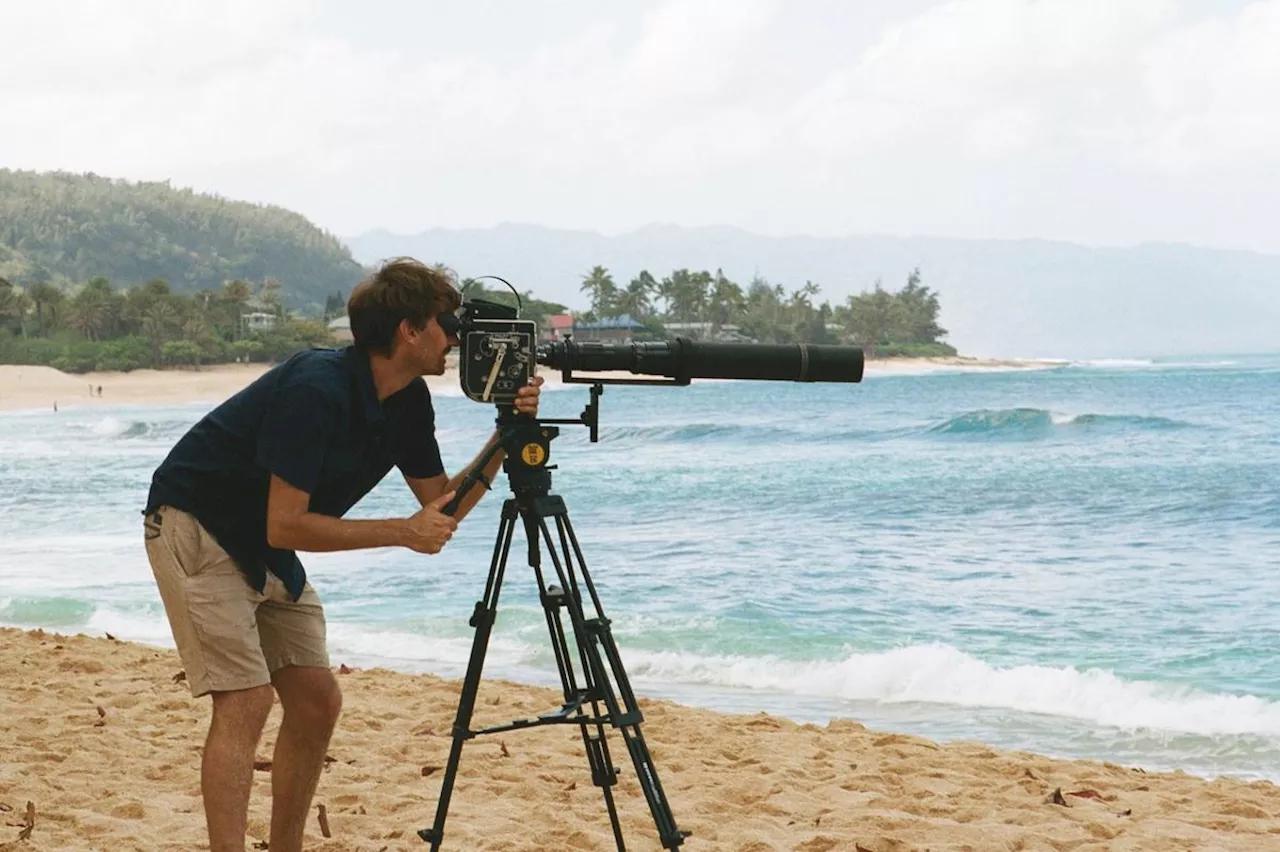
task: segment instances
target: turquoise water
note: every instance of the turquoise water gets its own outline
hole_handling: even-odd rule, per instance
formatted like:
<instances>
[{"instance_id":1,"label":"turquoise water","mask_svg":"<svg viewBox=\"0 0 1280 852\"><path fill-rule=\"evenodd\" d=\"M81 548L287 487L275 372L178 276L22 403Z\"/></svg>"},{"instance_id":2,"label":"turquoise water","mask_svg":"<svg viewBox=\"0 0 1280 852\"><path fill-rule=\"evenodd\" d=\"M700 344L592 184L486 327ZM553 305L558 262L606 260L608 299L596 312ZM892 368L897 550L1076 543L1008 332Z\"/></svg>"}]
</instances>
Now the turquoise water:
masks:
<instances>
[{"instance_id":1,"label":"turquoise water","mask_svg":"<svg viewBox=\"0 0 1280 852\"><path fill-rule=\"evenodd\" d=\"M1280 356L1089 363L1042 370L879 376L848 386L707 382L684 388L608 388L600 443L569 427L553 445L555 491L565 498L637 692L735 712L767 711L809 722L849 716L877 728L1204 774L1280 778ZM0 623L171 643L142 549L139 515L151 470L207 405L100 408L0 415ZM438 557L391 549L304 558L328 610L334 662L459 675L465 666L472 633L466 623L487 573L504 485L499 485ZM551 684L555 664L521 548L515 547L486 674ZM492 410L453 393L436 397L443 454L453 470L472 457L491 425ZM393 475L352 513L362 517L408 514L413 498ZM548 391L545 416L576 416L587 399L583 388Z\"/></svg>"}]
</instances>

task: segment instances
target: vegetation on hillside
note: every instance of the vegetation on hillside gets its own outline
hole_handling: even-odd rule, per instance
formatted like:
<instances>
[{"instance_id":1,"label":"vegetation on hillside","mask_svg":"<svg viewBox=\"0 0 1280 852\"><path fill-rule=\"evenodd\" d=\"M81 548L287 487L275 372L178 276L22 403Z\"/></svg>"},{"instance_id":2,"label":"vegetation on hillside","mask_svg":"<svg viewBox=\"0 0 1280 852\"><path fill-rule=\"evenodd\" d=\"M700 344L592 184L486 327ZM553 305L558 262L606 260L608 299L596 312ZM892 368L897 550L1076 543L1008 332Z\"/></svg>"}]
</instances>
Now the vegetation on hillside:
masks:
<instances>
[{"instance_id":1,"label":"vegetation on hillside","mask_svg":"<svg viewBox=\"0 0 1280 852\"><path fill-rule=\"evenodd\" d=\"M334 236L318 228L298 213L274 206L235 201L170 186L168 182L129 182L89 174L41 173L0 169L0 277L20 287L51 283L66 288L99 276L123 286L135 287L151 280L166 280L175 292L192 294L221 288L229 280L263 281L270 277L281 282L281 296L290 308L318 315L328 294L349 288L362 276L362 267L353 260L348 249Z\"/></svg>"}]
</instances>

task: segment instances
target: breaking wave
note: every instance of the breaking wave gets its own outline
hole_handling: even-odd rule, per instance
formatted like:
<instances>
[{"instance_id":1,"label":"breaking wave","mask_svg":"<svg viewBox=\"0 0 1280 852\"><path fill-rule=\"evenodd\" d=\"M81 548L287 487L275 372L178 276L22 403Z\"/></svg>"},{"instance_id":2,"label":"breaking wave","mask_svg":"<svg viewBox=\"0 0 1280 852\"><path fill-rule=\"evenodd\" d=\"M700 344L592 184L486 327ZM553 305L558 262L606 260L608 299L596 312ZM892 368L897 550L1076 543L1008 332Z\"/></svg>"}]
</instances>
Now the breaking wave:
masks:
<instances>
[{"instance_id":1,"label":"breaking wave","mask_svg":"<svg viewBox=\"0 0 1280 852\"><path fill-rule=\"evenodd\" d=\"M1004 437L1027 438L1065 433L1069 430L1082 431L1145 431L1193 428L1195 424L1163 417L1135 415L1086 413L1073 415L1034 408L1014 408L1010 409L984 409L967 412L930 427L925 431L932 435L983 438L1000 438Z\"/></svg>"}]
</instances>

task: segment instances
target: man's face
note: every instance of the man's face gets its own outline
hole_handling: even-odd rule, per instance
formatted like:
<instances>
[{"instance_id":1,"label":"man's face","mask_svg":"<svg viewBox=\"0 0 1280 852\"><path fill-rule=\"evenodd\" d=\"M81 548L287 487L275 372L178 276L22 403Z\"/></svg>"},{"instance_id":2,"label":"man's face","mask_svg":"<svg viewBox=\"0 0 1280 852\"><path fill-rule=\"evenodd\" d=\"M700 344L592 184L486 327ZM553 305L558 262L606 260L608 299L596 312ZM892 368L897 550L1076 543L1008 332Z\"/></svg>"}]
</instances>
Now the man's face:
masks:
<instances>
[{"instance_id":1,"label":"man's face","mask_svg":"<svg viewBox=\"0 0 1280 852\"><path fill-rule=\"evenodd\" d=\"M422 330L416 334L413 347L420 375L443 375L445 371L446 356L450 348L458 344L457 338L446 333L440 326L434 315L426 324Z\"/></svg>"}]
</instances>

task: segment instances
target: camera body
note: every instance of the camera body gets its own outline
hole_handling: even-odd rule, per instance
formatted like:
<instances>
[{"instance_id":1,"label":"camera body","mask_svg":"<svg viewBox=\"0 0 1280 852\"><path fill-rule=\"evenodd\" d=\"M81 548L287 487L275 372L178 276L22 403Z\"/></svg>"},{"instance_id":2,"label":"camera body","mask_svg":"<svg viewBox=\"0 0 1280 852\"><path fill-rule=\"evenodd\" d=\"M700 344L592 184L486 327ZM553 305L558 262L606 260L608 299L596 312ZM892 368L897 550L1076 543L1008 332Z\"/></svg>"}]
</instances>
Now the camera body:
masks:
<instances>
[{"instance_id":1,"label":"camera body","mask_svg":"<svg viewBox=\"0 0 1280 852\"><path fill-rule=\"evenodd\" d=\"M518 389L529 383L536 372L537 324L531 320L518 320L516 308L480 299L472 299L465 302L458 317L456 334L459 340L459 362L460 382L465 395L475 401L501 405L513 405Z\"/></svg>"}]
</instances>

